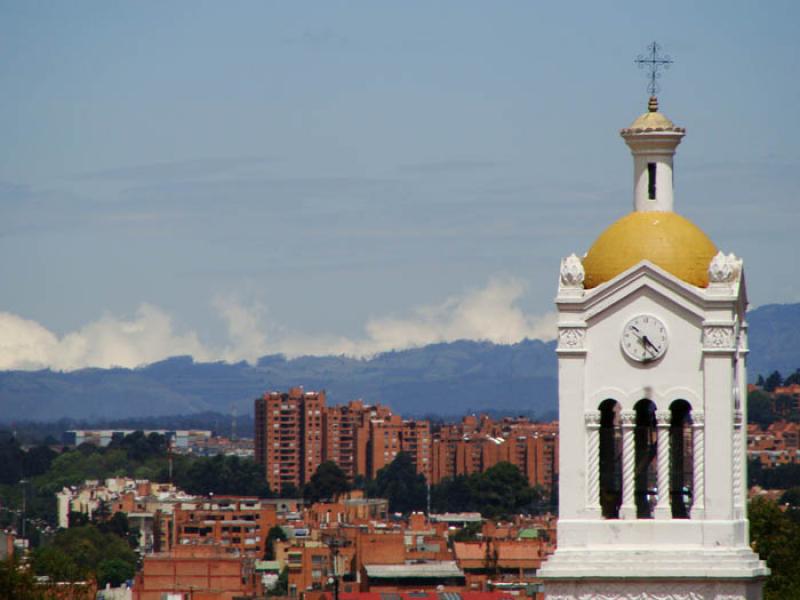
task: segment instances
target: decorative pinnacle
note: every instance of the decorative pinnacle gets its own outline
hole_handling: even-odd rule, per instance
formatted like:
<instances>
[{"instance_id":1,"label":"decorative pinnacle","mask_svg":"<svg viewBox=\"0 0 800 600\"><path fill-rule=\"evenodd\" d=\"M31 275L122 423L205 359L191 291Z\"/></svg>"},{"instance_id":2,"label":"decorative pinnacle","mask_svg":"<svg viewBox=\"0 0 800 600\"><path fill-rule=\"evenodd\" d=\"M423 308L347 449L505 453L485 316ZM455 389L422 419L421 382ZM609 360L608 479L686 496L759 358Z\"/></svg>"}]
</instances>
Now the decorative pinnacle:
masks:
<instances>
[{"instance_id":1,"label":"decorative pinnacle","mask_svg":"<svg viewBox=\"0 0 800 600\"><path fill-rule=\"evenodd\" d=\"M648 45L646 54L640 54L634 62L641 68L648 68L647 76L649 80L648 87L648 91L651 97L650 104L652 105L654 97L661 90L657 80L661 77L660 69L668 70L673 61L669 55L661 55L661 46L655 41Z\"/></svg>"}]
</instances>

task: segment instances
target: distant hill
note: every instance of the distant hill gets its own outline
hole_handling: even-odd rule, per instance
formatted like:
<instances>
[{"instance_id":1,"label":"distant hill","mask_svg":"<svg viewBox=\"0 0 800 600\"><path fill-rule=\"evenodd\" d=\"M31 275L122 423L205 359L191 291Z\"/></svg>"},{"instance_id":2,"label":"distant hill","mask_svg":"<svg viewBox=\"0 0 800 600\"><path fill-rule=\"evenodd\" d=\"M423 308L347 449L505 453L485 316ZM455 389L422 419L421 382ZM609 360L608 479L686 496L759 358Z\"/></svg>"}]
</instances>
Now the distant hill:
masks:
<instances>
[{"instance_id":1,"label":"distant hill","mask_svg":"<svg viewBox=\"0 0 800 600\"><path fill-rule=\"evenodd\" d=\"M498 345L482 342L462 341L382 354L370 359L340 357L304 357L288 360L281 356L265 356L256 364L196 363L189 357L177 357L135 369L87 369L64 373L49 371L26 372L22 371L0 372L0 420L53 420L62 418L110 420L151 415L173 415L207 411L228 413L234 404L240 414L252 413L252 400L266 390L284 390L291 386L304 385L306 389L326 389L330 404L361 398L370 403L387 404L402 415L460 415L470 410L492 409L512 412L521 411L553 416L556 406L556 362L553 344L527 340L514 345Z\"/></svg>"},{"instance_id":2,"label":"distant hill","mask_svg":"<svg viewBox=\"0 0 800 600\"><path fill-rule=\"evenodd\" d=\"M765 376L777 369L784 377L800 368L800 303L795 304L779 304L765 305L749 312L748 317L750 353L748 360L748 377L752 382L761 374Z\"/></svg>"},{"instance_id":3,"label":"distant hill","mask_svg":"<svg viewBox=\"0 0 800 600\"><path fill-rule=\"evenodd\" d=\"M305 357L288 360L279 355L262 357L257 365L195 362L189 357L177 357L135 369L87 369L65 373L49 371L0 371L0 421L27 420L51 421L66 417L84 420L110 420L163 415L185 415L203 412L229 413L233 404L242 416L252 413L252 400L266 390L284 390L293 385L304 385L308 389L326 389L330 404L362 397L366 402L387 404L403 416L435 414L449 416L480 410L533 414L543 418L554 418L557 405L556 359L553 342L528 340L512 345L498 345L486 342L462 341L382 354L370 359L356 359L339 356ZM763 306L750 312L750 379L776 369L785 375L800 367L800 304Z\"/></svg>"}]
</instances>

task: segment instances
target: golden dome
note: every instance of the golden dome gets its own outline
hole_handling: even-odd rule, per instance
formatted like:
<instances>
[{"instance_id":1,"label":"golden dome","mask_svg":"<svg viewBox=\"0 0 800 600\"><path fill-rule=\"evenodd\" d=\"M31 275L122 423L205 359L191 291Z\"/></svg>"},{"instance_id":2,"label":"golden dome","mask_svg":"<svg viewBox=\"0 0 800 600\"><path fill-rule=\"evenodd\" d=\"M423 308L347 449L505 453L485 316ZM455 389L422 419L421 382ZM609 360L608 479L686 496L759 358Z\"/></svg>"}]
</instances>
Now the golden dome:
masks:
<instances>
[{"instance_id":1,"label":"golden dome","mask_svg":"<svg viewBox=\"0 0 800 600\"><path fill-rule=\"evenodd\" d=\"M640 116L627 128L622 130L623 136L641 133L658 132L664 132L685 133L685 128L675 127L674 123L663 114L658 111L658 103L657 98L651 97L648 104L648 111Z\"/></svg>"},{"instance_id":2,"label":"golden dome","mask_svg":"<svg viewBox=\"0 0 800 600\"><path fill-rule=\"evenodd\" d=\"M582 261L585 272L584 287L589 289L608 281L643 260L648 260L687 283L700 287L708 287L708 266L718 250L706 234L689 220L673 212L645 212L634 212L620 219L607 228L596 240Z\"/></svg>"},{"instance_id":3,"label":"golden dome","mask_svg":"<svg viewBox=\"0 0 800 600\"><path fill-rule=\"evenodd\" d=\"M649 129L660 130L664 130L673 129L675 126L665 115L659 112L647 112L640 116L632 123L628 129L633 130L645 130Z\"/></svg>"}]
</instances>

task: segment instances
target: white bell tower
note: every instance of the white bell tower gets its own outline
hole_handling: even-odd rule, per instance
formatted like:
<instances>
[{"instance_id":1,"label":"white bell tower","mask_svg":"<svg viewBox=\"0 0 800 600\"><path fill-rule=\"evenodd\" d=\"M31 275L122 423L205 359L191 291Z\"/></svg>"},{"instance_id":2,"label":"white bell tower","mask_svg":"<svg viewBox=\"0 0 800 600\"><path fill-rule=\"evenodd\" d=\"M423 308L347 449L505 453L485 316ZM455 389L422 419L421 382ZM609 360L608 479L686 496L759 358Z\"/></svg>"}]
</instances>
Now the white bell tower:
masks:
<instances>
[{"instance_id":1,"label":"white bell tower","mask_svg":"<svg viewBox=\"0 0 800 600\"><path fill-rule=\"evenodd\" d=\"M634 210L604 231L582 259L573 254L562 261L557 295L560 434L558 549L540 569L547 600L757 600L769 570L750 549L746 503L746 412L747 300L741 259L720 252L699 228L673 211L673 155L685 132L659 112L656 98L651 98L647 112L620 133L634 156Z\"/></svg>"}]
</instances>

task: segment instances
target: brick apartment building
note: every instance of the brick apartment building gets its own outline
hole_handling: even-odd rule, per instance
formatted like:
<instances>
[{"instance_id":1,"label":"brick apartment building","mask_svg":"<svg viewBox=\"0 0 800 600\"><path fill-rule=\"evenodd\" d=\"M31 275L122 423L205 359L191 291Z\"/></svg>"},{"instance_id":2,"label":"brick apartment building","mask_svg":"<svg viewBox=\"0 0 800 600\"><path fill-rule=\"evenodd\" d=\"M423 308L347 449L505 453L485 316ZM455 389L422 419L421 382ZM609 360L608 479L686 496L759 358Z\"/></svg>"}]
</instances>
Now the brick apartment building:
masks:
<instances>
[{"instance_id":1,"label":"brick apartment building","mask_svg":"<svg viewBox=\"0 0 800 600\"><path fill-rule=\"evenodd\" d=\"M325 392L304 392L302 387L290 388L289 393L270 392L255 401L255 461L264 467L267 481L272 491L281 494L291 485L296 489L308 481L323 460L323 413L325 405Z\"/></svg>"},{"instance_id":2,"label":"brick apartment building","mask_svg":"<svg viewBox=\"0 0 800 600\"><path fill-rule=\"evenodd\" d=\"M233 497L216 497L199 502L187 503L175 507L172 518L173 524L173 538L171 546L212 542L238 552L242 555L263 558L266 547L267 532L278 523L278 512L276 503L253 498Z\"/></svg>"},{"instance_id":3,"label":"brick apartment building","mask_svg":"<svg viewBox=\"0 0 800 600\"><path fill-rule=\"evenodd\" d=\"M358 474L366 473L366 454L369 437L369 415L376 410L368 411L362 400L356 400L344 405L326 407L324 415L324 449L326 458L335 462L351 480Z\"/></svg>"},{"instance_id":4,"label":"brick apartment building","mask_svg":"<svg viewBox=\"0 0 800 600\"><path fill-rule=\"evenodd\" d=\"M245 560L221 547L212 545L187 545L174 547L169 553L152 554L144 557L142 568L137 575L132 590L132 600L162 600L166 598L179 598L189 600L234 600L235 598L252 597L259 591L252 560Z\"/></svg>"},{"instance_id":5,"label":"brick apartment building","mask_svg":"<svg viewBox=\"0 0 800 600\"><path fill-rule=\"evenodd\" d=\"M283 494L290 484L296 489L307 483L321 463L328 460L335 462L352 481L358 475L373 478L401 452L408 453L417 471L432 483L439 483L443 478L482 472L500 462L507 461L518 467L531 484L550 490L557 474L558 454L558 429L556 423L536 424L524 418L510 418L494 421L485 415L464 417L461 423L442 426L438 431L433 431L430 422L423 420L404 419L385 406L365 404L359 400L336 406L325 406L325 392L305 392L301 386L284 393L268 392L255 401L255 460L263 467L270 489Z\"/></svg>"},{"instance_id":6,"label":"brick apartment building","mask_svg":"<svg viewBox=\"0 0 800 600\"><path fill-rule=\"evenodd\" d=\"M461 423L443 426L433 438L431 450L431 483L438 483L445 478L482 472L503 461L513 463L533 486L538 485L550 491L558 472L558 429L556 423L540 424L532 423L525 418L507 419L495 422L484 415L478 417L471 415L464 418Z\"/></svg>"}]
</instances>

